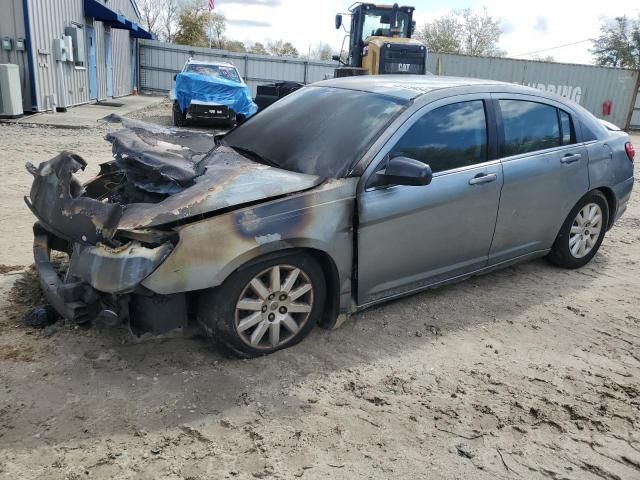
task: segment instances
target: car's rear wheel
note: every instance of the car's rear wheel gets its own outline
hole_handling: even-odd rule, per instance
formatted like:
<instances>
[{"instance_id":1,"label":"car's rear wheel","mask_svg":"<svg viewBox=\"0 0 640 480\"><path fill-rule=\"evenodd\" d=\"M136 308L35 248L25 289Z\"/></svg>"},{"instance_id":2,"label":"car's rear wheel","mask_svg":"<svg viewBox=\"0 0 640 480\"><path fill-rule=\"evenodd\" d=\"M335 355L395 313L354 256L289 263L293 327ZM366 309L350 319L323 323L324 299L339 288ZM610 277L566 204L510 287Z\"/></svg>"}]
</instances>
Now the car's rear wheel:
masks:
<instances>
[{"instance_id":1,"label":"car's rear wheel","mask_svg":"<svg viewBox=\"0 0 640 480\"><path fill-rule=\"evenodd\" d=\"M198 320L212 339L232 354L241 358L250 358L269 354L296 344L306 337L321 316L326 296L326 287L322 268L312 256L302 253L296 253L291 255L272 257L236 271L218 288L203 293L199 302Z\"/></svg>"},{"instance_id":2,"label":"car's rear wheel","mask_svg":"<svg viewBox=\"0 0 640 480\"><path fill-rule=\"evenodd\" d=\"M556 239L548 257L551 262L562 267L572 269L579 268L585 265L595 256L604 238L609 219L609 212L607 200L601 192L596 190L588 194L578 202L566 219Z\"/></svg>"},{"instance_id":3,"label":"car's rear wheel","mask_svg":"<svg viewBox=\"0 0 640 480\"><path fill-rule=\"evenodd\" d=\"M174 125L178 127L182 127L186 125L187 120L186 119L186 114L181 111L178 103L174 102L172 111L173 115L173 121Z\"/></svg>"}]
</instances>

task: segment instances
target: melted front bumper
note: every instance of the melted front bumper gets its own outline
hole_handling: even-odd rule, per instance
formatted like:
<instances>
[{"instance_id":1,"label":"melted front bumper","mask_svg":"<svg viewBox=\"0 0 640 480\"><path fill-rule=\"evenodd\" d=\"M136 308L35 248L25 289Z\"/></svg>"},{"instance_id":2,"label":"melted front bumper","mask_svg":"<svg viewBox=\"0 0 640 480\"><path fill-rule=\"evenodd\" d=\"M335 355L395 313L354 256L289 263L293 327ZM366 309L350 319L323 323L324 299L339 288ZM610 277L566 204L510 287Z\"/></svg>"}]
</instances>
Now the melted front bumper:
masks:
<instances>
[{"instance_id":1,"label":"melted front bumper","mask_svg":"<svg viewBox=\"0 0 640 480\"><path fill-rule=\"evenodd\" d=\"M172 244L164 244L153 249L144 247L134 242L126 247L116 250L101 246L85 247L78 244L73 245L49 231L38 222L34 226L34 259L41 287L46 299L61 316L71 321L81 324L97 320L111 324L127 322L134 334L146 333L159 334L184 326L188 320L185 294L157 295L139 284L167 257L173 248ZM70 254L69 267L63 275L59 274L52 262L51 253L54 249Z\"/></svg>"}]
</instances>

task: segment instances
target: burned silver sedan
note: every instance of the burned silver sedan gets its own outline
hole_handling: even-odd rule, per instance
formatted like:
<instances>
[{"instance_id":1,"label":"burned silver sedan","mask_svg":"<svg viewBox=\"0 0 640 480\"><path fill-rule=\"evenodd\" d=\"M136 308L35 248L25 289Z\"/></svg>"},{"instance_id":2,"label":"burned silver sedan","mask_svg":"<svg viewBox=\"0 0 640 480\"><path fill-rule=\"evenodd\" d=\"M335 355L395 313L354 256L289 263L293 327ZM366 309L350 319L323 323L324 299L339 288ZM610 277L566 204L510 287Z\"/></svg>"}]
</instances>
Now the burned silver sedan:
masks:
<instances>
[{"instance_id":1,"label":"burned silver sedan","mask_svg":"<svg viewBox=\"0 0 640 480\"><path fill-rule=\"evenodd\" d=\"M517 262L545 255L558 266L580 268L596 254L605 234L624 211L633 186L633 148L626 133L606 127L577 104L529 88L488 81L439 77L381 76L330 80L302 88L222 137L166 128L125 120L123 129L106 135L113 148L114 160L102 165L98 176L82 186L73 176L87 162L67 151L37 167L27 166L35 178L27 203L39 221L34 226L36 264L46 296L60 315L77 322L127 322L133 332L160 334L197 321L211 338L236 356L247 357L267 354L298 343L317 325L333 329L357 309ZM70 259L66 274L61 278L50 262L51 249L68 253Z\"/></svg>"}]
</instances>

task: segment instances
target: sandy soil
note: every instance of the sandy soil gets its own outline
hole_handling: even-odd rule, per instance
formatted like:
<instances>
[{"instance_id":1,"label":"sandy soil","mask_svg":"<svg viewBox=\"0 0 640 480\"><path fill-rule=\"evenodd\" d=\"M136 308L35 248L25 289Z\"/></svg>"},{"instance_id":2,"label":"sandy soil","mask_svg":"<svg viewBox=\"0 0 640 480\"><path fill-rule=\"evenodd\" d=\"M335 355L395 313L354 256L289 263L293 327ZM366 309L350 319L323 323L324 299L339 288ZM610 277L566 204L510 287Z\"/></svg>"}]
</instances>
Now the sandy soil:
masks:
<instances>
[{"instance_id":1,"label":"sandy soil","mask_svg":"<svg viewBox=\"0 0 640 480\"><path fill-rule=\"evenodd\" d=\"M21 326L22 311L38 300L30 265L30 215L21 201L31 182L21 165L26 161L41 162L66 147L86 156L93 168L110 156L103 128L79 132L0 126L1 187L0 272L0 478L82 479L87 478L141 479L366 478L492 479L496 478L607 479L640 479L640 200L634 195L628 213L609 234L592 264L578 271L563 271L538 260L367 310L333 333L317 329L301 345L265 358L249 361L228 360L195 333L134 343L124 329L83 329L62 322L39 332ZM154 119L167 117L166 106L145 112Z\"/></svg>"}]
</instances>

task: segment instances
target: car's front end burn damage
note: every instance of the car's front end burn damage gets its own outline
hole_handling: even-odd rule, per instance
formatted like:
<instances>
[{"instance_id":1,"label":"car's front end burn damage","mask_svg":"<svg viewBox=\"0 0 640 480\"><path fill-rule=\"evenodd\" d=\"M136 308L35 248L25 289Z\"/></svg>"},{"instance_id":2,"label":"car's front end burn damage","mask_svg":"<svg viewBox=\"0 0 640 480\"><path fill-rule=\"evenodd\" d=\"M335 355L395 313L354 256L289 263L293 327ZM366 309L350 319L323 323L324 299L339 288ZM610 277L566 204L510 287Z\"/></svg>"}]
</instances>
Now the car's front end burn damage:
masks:
<instances>
[{"instance_id":1,"label":"car's front end burn damage","mask_svg":"<svg viewBox=\"0 0 640 480\"><path fill-rule=\"evenodd\" d=\"M230 148L216 144L212 135L166 129L128 120L126 128L106 135L113 146L114 160L102 165L99 175L82 186L73 175L86 167L86 161L76 154L64 152L36 167L28 163L27 168L34 178L30 194L25 201L38 220L34 227L34 256L44 294L56 311L68 319L81 323L97 320L109 323L128 322L134 333L149 332L159 334L183 326L188 318L191 289L187 273L173 267L167 281L184 286L167 291L157 279L145 287L145 282L171 255L181 242L181 229L188 225L312 189L323 182L319 177L291 172L252 161ZM65 252L69 257L68 267L62 276L53 268L51 251ZM220 268L233 261L220 246L215 255ZM258 239L254 248L262 248ZM213 265L212 259L200 259Z\"/></svg>"}]
</instances>

